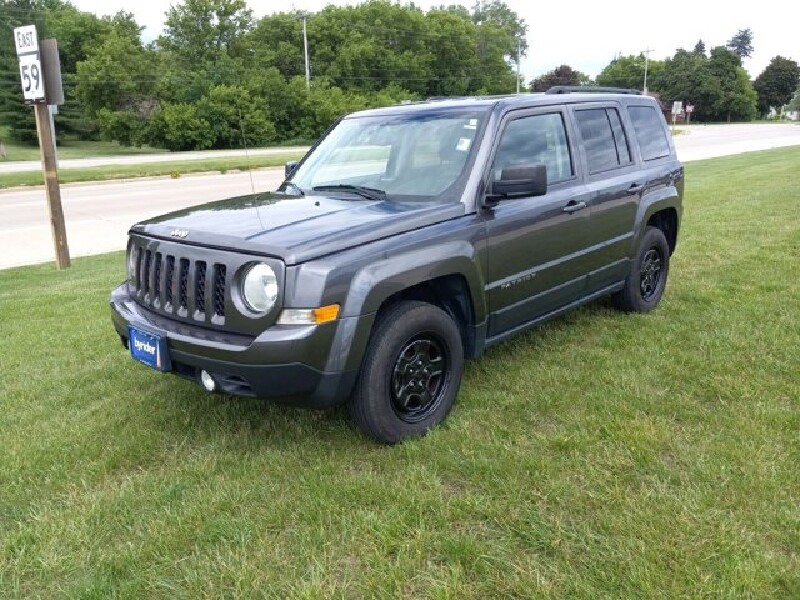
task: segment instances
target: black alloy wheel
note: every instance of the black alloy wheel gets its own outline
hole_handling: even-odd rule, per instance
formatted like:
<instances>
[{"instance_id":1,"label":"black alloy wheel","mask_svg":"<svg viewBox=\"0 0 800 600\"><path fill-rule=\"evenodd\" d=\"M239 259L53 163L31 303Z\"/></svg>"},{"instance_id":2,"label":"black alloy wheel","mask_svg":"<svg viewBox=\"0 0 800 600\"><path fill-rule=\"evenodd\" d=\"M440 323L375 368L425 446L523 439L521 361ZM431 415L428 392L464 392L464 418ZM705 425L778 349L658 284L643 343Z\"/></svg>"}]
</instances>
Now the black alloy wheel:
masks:
<instances>
[{"instance_id":1,"label":"black alloy wheel","mask_svg":"<svg viewBox=\"0 0 800 600\"><path fill-rule=\"evenodd\" d=\"M449 357L441 340L431 333L424 333L414 337L405 344L397 357L391 376L391 395L392 407L399 418L408 423L416 423L425 419L436 410L445 394L449 379Z\"/></svg>"},{"instance_id":2,"label":"black alloy wheel","mask_svg":"<svg viewBox=\"0 0 800 600\"><path fill-rule=\"evenodd\" d=\"M659 249L656 247L651 247L645 254L641 262L640 271L640 290L642 298L645 302L651 301L658 290L661 282L664 261Z\"/></svg>"}]
</instances>

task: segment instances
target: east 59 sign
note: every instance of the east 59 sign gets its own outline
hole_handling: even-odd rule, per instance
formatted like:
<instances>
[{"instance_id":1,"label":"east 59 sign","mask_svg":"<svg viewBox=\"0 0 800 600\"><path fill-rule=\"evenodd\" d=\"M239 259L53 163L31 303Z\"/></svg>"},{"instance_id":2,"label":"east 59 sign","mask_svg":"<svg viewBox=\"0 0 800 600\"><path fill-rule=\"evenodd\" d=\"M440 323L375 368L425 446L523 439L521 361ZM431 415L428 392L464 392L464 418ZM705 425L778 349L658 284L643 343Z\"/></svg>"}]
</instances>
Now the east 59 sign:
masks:
<instances>
[{"instance_id":1,"label":"east 59 sign","mask_svg":"<svg viewBox=\"0 0 800 600\"><path fill-rule=\"evenodd\" d=\"M20 75L25 103L30 104L44 102L45 98L44 79L42 73L39 51L38 38L35 25L14 28L14 35L16 50L19 60Z\"/></svg>"}]
</instances>

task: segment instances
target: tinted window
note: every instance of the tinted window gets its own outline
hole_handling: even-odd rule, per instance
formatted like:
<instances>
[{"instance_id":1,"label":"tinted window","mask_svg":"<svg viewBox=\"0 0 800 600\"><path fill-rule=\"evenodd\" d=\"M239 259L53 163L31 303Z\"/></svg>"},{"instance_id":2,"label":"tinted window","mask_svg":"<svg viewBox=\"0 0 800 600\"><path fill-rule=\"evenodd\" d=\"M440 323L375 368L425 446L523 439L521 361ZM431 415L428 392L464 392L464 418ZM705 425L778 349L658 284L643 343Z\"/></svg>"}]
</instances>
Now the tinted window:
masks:
<instances>
[{"instance_id":1,"label":"tinted window","mask_svg":"<svg viewBox=\"0 0 800 600\"><path fill-rule=\"evenodd\" d=\"M608 111L604 108L575 111L575 115L584 144L587 160L589 173L596 173L615 168L630 161L629 155L621 161L610 118L608 113L613 111L619 124L619 118L615 110ZM626 150L628 145L624 141L624 134L620 128L620 137Z\"/></svg>"},{"instance_id":2,"label":"tinted window","mask_svg":"<svg viewBox=\"0 0 800 600\"><path fill-rule=\"evenodd\" d=\"M503 133L495 158L493 169L494 178L499 180L504 167L526 164L545 164L549 183L565 180L574 174L563 119L560 113L529 116L511 121Z\"/></svg>"},{"instance_id":3,"label":"tinted window","mask_svg":"<svg viewBox=\"0 0 800 600\"><path fill-rule=\"evenodd\" d=\"M630 106L628 110L642 155L643 161L651 160L670 155L670 149L664 126L665 121L663 115L652 106Z\"/></svg>"},{"instance_id":4,"label":"tinted window","mask_svg":"<svg viewBox=\"0 0 800 600\"><path fill-rule=\"evenodd\" d=\"M622 125L618 111L615 109L606 109L607 115L609 119L616 144L618 160L620 165L626 165L632 162L626 134Z\"/></svg>"}]
</instances>

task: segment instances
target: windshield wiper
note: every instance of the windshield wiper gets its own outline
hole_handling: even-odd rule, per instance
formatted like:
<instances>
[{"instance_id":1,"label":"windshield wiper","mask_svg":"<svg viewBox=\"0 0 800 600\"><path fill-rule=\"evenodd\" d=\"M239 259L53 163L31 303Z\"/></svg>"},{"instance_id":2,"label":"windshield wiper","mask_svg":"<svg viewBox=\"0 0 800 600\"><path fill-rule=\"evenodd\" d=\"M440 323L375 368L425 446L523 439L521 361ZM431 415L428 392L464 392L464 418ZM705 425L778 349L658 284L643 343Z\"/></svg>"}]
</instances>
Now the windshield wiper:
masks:
<instances>
[{"instance_id":1,"label":"windshield wiper","mask_svg":"<svg viewBox=\"0 0 800 600\"><path fill-rule=\"evenodd\" d=\"M311 189L314 191L339 191L350 192L358 195L366 199L377 201L383 201L387 199L386 192L380 189L357 185L347 184L332 184L328 185L324 185L316 186Z\"/></svg>"}]
</instances>

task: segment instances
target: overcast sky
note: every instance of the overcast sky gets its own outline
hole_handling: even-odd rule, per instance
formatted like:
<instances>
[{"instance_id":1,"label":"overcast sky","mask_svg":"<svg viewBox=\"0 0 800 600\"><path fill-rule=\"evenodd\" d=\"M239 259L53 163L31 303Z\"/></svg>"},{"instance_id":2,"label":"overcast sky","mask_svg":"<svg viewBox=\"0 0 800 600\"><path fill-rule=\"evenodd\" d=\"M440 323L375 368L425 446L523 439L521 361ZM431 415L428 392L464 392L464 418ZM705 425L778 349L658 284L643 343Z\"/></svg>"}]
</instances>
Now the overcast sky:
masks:
<instances>
[{"instance_id":1,"label":"overcast sky","mask_svg":"<svg viewBox=\"0 0 800 600\"><path fill-rule=\"evenodd\" d=\"M523 59L522 68L526 81L561 64L567 64L594 77L617 53L636 54L649 47L653 50L650 57L659 59L671 56L678 47L691 49L697 40L702 38L708 49L716 45L723 45L738 29L749 27L754 31L754 55L744 65L754 79L763 70L772 57L779 54L800 61L800 35L796 34L800 8L796 2L766 2L762 5L740 4L748 10L737 10L737 3L720 0L670 1L645 3L640 0L618 0L602 2L595 0L572 0L568 2L535 2L531 0L506 0L507 4L527 21L528 27L528 57ZM113 14L120 10L132 11L139 23L147 28L144 34L147 39L155 38L162 30L166 3L156 0L71 0L80 9L102 14ZM354 0L250 0L249 5L256 16L292 8L315 11L329 4L343 5L359 3ZM415 4L424 9L443 4L474 5L474 0L415 0Z\"/></svg>"}]
</instances>

